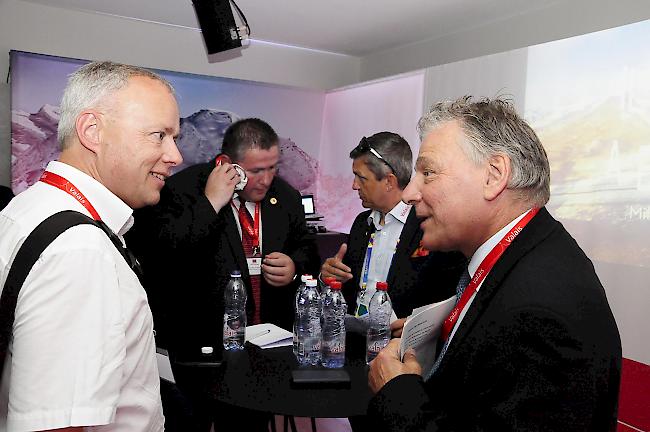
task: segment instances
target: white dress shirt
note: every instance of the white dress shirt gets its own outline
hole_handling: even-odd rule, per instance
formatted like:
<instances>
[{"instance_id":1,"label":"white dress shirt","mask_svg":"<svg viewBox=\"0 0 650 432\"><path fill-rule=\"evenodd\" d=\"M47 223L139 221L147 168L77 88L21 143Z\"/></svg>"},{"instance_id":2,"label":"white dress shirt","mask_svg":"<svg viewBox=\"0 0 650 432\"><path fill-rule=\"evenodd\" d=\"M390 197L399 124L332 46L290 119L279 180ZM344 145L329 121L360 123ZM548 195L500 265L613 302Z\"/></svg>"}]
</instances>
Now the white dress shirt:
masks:
<instances>
[{"instance_id":1,"label":"white dress shirt","mask_svg":"<svg viewBox=\"0 0 650 432\"><path fill-rule=\"evenodd\" d=\"M229 205L233 212L236 223L238 229L240 240L242 236L242 231L241 224L239 218L239 209L241 204L239 196L236 192L231 201L232 204ZM260 201L259 222L259 250L263 255L262 242L262 213L261 208L262 204ZM257 203L249 201L246 201L245 204L247 210L254 222L255 218L255 208Z\"/></svg>"},{"instance_id":2,"label":"white dress shirt","mask_svg":"<svg viewBox=\"0 0 650 432\"><path fill-rule=\"evenodd\" d=\"M21 431L97 425L89 431L162 431L164 427L151 313L145 292L136 276L105 233L93 225L80 225L69 229L52 242L32 268L18 297L12 341L5 363L0 394L0 430ZM0 215L0 282L3 286L17 250L32 230L47 217L62 210L72 209L88 215L87 210L73 197L64 191L42 182L37 183L15 197ZM59 162L51 162L46 169L69 180L83 193L109 228L121 237L133 224L132 210L100 183L75 168Z\"/></svg>"},{"instance_id":3,"label":"white dress shirt","mask_svg":"<svg viewBox=\"0 0 650 432\"><path fill-rule=\"evenodd\" d=\"M386 281L389 273L392 261L394 255L403 229L412 206L399 201L390 212L384 216L384 225L380 223L382 214L377 210L373 210L368 217L368 224L372 223L375 228L372 250L369 265L367 262L368 257L367 252L365 257L359 281L359 289L363 288L364 271L367 267L368 276L367 279L366 290L362 302L367 306L376 290L375 286L378 281ZM394 312L391 322L396 319ZM388 292L390 297L390 286Z\"/></svg>"}]
</instances>

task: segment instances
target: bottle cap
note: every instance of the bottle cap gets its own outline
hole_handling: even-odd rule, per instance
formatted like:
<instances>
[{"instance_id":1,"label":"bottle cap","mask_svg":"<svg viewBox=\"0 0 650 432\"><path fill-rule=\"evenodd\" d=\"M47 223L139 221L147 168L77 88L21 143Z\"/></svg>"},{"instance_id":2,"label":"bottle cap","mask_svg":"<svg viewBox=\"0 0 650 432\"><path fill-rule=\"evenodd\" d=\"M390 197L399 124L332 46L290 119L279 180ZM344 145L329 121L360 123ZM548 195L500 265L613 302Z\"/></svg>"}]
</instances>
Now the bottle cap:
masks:
<instances>
[{"instance_id":1,"label":"bottle cap","mask_svg":"<svg viewBox=\"0 0 650 432\"><path fill-rule=\"evenodd\" d=\"M339 281L335 281L337 280L330 282L330 288L333 290L341 290L342 286L342 283Z\"/></svg>"},{"instance_id":2,"label":"bottle cap","mask_svg":"<svg viewBox=\"0 0 650 432\"><path fill-rule=\"evenodd\" d=\"M310 279L305 282L307 287L313 287L317 286L317 281L314 279Z\"/></svg>"},{"instance_id":3,"label":"bottle cap","mask_svg":"<svg viewBox=\"0 0 650 432\"><path fill-rule=\"evenodd\" d=\"M323 278L323 283L324 281L325 285L331 285L332 282L336 281L336 278L332 277L327 277Z\"/></svg>"},{"instance_id":4,"label":"bottle cap","mask_svg":"<svg viewBox=\"0 0 650 432\"><path fill-rule=\"evenodd\" d=\"M312 275L308 274L304 274L301 276L301 280L304 284L307 280L312 279L313 279Z\"/></svg>"},{"instance_id":5,"label":"bottle cap","mask_svg":"<svg viewBox=\"0 0 650 432\"><path fill-rule=\"evenodd\" d=\"M380 281L376 283L376 289L378 290L387 291L388 287L388 286L387 282L381 281Z\"/></svg>"},{"instance_id":6,"label":"bottle cap","mask_svg":"<svg viewBox=\"0 0 650 432\"><path fill-rule=\"evenodd\" d=\"M233 277L241 277L241 271L239 270L234 270L232 271L230 276Z\"/></svg>"},{"instance_id":7,"label":"bottle cap","mask_svg":"<svg viewBox=\"0 0 650 432\"><path fill-rule=\"evenodd\" d=\"M204 346L206 347L202 347L201 350L202 354L212 354L213 352L213 347L209 346Z\"/></svg>"}]
</instances>

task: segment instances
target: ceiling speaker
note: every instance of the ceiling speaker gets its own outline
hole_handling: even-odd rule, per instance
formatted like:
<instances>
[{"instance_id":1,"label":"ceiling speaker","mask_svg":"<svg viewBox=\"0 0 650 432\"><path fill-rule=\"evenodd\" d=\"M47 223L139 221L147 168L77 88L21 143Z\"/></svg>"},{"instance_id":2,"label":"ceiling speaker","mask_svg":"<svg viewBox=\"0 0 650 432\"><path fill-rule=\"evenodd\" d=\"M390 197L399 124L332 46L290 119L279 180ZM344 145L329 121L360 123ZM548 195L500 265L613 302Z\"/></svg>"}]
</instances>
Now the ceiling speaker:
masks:
<instances>
[{"instance_id":1,"label":"ceiling speaker","mask_svg":"<svg viewBox=\"0 0 650 432\"><path fill-rule=\"evenodd\" d=\"M192 0L197 16L207 50L208 54L212 54L225 51L242 46L240 33L235 21L229 0Z\"/></svg>"}]
</instances>

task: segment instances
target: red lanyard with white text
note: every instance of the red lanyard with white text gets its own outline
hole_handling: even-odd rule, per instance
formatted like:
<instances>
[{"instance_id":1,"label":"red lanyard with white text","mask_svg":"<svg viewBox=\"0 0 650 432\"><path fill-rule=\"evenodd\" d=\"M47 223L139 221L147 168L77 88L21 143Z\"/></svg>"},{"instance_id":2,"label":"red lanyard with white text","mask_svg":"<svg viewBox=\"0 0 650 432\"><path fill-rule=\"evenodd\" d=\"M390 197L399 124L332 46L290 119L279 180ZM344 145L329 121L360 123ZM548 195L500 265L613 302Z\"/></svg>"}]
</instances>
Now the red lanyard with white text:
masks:
<instances>
[{"instance_id":1,"label":"red lanyard with white text","mask_svg":"<svg viewBox=\"0 0 650 432\"><path fill-rule=\"evenodd\" d=\"M56 187L66 192L75 198L78 202L84 206L95 220L100 221L102 220L95 209L83 194L76 186L63 177L48 171L45 171L41 177L40 181Z\"/></svg>"},{"instance_id":2,"label":"red lanyard with white text","mask_svg":"<svg viewBox=\"0 0 650 432\"><path fill-rule=\"evenodd\" d=\"M242 214L246 210L246 206L242 212L238 211L239 220L242 230L245 229L251 238L253 253L253 255L257 255L260 253L259 242L259 216L260 202L255 203L254 222L254 226L251 226L249 218ZM245 206L245 204L244 202L240 202L240 206ZM231 201L231 205L236 208L233 201Z\"/></svg>"},{"instance_id":3,"label":"red lanyard with white text","mask_svg":"<svg viewBox=\"0 0 650 432\"><path fill-rule=\"evenodd\" d=\"M538 212L539 208L533 208L513 227L489 253L480 264L472 279L464 291L460 299L443 324L440 337L443 341L447 339L459 318L461 312L496 262L507 248L528 223Z\"/></svg>"}]
</instances>

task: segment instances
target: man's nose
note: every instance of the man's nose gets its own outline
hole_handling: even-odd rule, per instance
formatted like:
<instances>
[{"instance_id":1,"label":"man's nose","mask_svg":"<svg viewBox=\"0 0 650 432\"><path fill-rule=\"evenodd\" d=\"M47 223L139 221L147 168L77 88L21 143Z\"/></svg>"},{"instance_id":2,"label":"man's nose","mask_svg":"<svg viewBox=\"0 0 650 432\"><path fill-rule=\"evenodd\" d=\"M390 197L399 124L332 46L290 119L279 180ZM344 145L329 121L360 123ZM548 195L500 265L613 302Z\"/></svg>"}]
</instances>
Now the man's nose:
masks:
<instances>
[{"instance_id":1,"label":"man's nose","mask_svg":"<svg viewBox=\"0 0 650 432\"><path fill-rule=\"evenodd\" d=\"M178 148L174 139L170 137L169 144L163 155L163 160L165 163L169 163L173 166L177 166L181 164L183 160L183 158Z\"/></svg>"},{"instance_id":2,"label":"man's nose","mask_svg":"<svg viewBox=\"0 0 650 432\"><path fill-rule=\"evenodd\" d=\"M421 194L419 188L418 180L416 174L410 181L407 186L402 193L402 201L409 204L415 204L421 200Z\"/></svg>"},{"instance_id":3,"label":"man's nose","mask_svg":"<svg viewBox=\"0 0 650 432\"><path fill-rule=\"evenodd\" d=\"M273 180L274 176L274 172L271 170L266 170L263 172L262 179L262 183L265 187L266 186L270 185Z\"/></svg>"}]
</instances>

